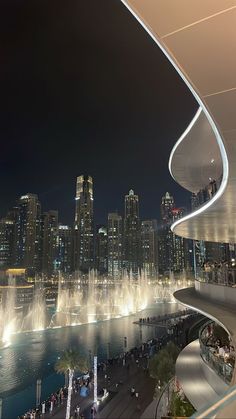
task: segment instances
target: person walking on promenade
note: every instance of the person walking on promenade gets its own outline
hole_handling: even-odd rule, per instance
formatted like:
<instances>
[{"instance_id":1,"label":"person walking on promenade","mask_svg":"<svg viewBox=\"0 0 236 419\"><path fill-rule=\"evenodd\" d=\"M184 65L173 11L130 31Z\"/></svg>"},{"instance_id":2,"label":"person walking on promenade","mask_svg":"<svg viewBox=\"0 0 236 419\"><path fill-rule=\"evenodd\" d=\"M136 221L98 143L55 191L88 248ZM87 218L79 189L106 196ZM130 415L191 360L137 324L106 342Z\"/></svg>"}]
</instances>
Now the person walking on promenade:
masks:
<instances>
[{"instance_id":1,"label":"person walking on promenade","mask_svg":"<svg viewBox=\"0 0 236 419\"><path fill-rule=\"evenodd\" d=\"M131 387L131 396L134 396L135 394L135 388L133 387Z\"/></svg>"},{"instance_id":2,"label":"person walking on promenade","mask_svg":"<svg viewBox=\"0 0 236 419\"><path fill-rule=\"evenodd\" d=\"M79 419L80 406L78 404L75 409L75 418L78 418Z\"/></svg>"}]
</instances>

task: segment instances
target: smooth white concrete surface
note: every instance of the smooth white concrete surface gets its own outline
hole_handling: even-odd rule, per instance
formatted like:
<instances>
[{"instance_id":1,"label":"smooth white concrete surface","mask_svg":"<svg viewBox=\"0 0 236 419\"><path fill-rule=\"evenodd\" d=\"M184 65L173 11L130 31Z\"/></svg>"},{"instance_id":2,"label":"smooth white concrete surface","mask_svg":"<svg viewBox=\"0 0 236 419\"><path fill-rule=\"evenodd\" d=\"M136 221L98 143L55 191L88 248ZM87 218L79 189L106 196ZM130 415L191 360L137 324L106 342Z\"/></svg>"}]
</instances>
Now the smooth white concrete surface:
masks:
<instances>
[{"instance_id":1,"label":"smooth white concrete surface","mask_svg":"<svg viewBox=\"0 0 236 419\"><path fill-rule=\"evenodd\" d=\"M196 291L194 287L179 290L174 293L174 297L180 302L186 306L191 308L201 313L207 317L215 321L221 325L231 336L235 344L236 342L236 305L231 304L227 303L223 303L219 302L217 303L213 300L206 298L198 292Z\"/></svg>"},{"instance_id":2,"label":"smooth white concrete surface","mask_svg":"<svg viewBox=\"0 0 236 419\"><path fill-rule=\"evenodd\" d=\"M204 297L221 303L228 304L235 304L236 306L236 288L217 284L211 283L207 283L199 281L195 281L195 290Z\"/></svg>"},{"instance_id":3,"label":"smooth white concrete surface","mask_svg":"<svg viewBox=\"0 0 236 419\"><path fill-rule=\"evenodd\" d=\"M217 398L217 396L222 394L229 388L226 384L202 359L200 355L200 348L199 341L197 340L187 345L180 354L176 363L176 374L185 394L196 409L200 409L206 405L211 400L214 402Z\"/></svg>"}]
</instances>

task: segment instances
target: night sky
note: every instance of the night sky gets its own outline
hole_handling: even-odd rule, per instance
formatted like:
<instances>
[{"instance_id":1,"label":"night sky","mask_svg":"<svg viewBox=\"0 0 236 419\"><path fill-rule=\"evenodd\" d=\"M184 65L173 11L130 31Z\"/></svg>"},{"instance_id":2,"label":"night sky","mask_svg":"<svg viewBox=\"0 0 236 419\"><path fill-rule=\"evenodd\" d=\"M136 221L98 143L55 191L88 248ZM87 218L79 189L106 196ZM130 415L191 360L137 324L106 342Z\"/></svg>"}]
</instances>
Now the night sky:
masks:
<instances>
[{"instance_id":1,"label":"night sky","mask_svg":"<svg viewBox=\"0 0 236 419\"><path fill-rule=\"evenodd\" d=\"M162 53L134 18L119 0L2 0L0 18L1 43L0 48L1 107L0 120L1 149L0 156L0 216L4 216L8 208L15 204L17 197L28 192L38 193L43 210L58 209L60 221L71 223L74 217L75 176L88 173L94 177L95 217L97 223L106 222L107 212L116 210L123 211L124 196L131 187L140 195L141 218L159 218L160 198L167 190L173 194L179 207L188 205L189 194L173 181L168 171L168 160L171 149L194 115L197 105L186 87Z\"/></svg>"}]
</instances>

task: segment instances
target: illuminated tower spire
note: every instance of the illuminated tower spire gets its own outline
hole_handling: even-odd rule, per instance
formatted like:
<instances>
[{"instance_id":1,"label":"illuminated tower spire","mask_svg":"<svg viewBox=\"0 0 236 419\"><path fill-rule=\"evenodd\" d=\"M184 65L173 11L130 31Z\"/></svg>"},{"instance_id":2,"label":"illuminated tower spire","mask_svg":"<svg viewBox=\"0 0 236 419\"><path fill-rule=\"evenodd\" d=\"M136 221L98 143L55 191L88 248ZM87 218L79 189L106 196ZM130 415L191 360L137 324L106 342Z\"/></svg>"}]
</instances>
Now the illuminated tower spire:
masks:
<instances>
[{"instance_id":1,"label":"illuminated tower spire","mask_svg":"<svg viewBox=\"0 0 236 419\"><path fill-rule=\"evenodd\" d=\"M94 226L93 213L93 180L91 176L86 176L82 175L77 177L76 188L76 197L75 226L74 254L74 270L80 270L84 272L88 272L88 270L93 268L94 262L94 231L93 224Z\"/></svg>"}]
</instances>

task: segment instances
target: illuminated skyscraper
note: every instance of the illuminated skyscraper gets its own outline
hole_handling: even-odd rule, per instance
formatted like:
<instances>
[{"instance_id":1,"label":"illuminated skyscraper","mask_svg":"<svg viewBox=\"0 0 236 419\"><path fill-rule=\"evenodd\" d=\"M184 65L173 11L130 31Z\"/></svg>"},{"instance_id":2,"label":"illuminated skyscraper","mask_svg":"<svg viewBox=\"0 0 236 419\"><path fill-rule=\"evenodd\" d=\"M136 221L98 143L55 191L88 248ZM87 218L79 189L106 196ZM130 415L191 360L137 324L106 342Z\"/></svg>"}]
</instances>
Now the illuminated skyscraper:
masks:
<instances>
[{"instance_id":1,"label":"illuminated skyscraper","mask_svg":"<svg viewBox=\"0 0 236 419\"><path fill-rule=\"evenodd\" d=\"M161 213L162 223L170 224L170 223L172 219L172 210L175 206L174 199L169 193L170 192L166 192L166 194L162 197L161 204Z\"/></svg>"},{"instance_id":2,"label":"illuminated skyscraper","mask_svg":"<svg viewBox=\"0 0 236 419\"><path fill-rule=\"evenodd\" d=\"M161 226L159 234L159 272L162 274L168 273L169 271L178 272L182 272L184 268L185 270L187 257L186 255L187 247L185 243L183 238L176 235L171 231L171 224L183 216L184 212L184 208L175 208L174 198L167 192L162 198L161 203L161 214L162 218L161 222Z\"/></svg>"},{"instance_id":3,"label":"illuminated skyscraper","mask_svg":"<svg viewBox=\"0 0 236 419\"><path fill-rule=\"evenodd\" d=\"M108 240L107 229L105 226L101 226L97 228L96 241L96 267L97 271L101 274L103 274L107 273L108 268L107 263L108 265Z\"/></svg>"},{"instance_id":4,"label":"illuminated skyscraper","mask_svg":"<svg viewBox=\"0 0 236 419\"><path fill-rule=\"evenodd\" d=\"M60 271L59 270L63 273L70 273L72 269L72 234L71 229L69 226L65 225L59 225L58 228L56 240L56 256L54 262L54 268L56 271Z\"/></svg>"},{"instance_id":5,"label":"illuminated skyscraper","mask_svg":"<svg viewBox=\"0 0 236 419\"><path fill-rule=\"evenodd\" d=\"M108 216L108 275L114 277L119 277L122 271L122 250L123 252L122 245L123 242L122 237L122 217L116 213L109 213Z\"/></svg>"},{"instance_id":6,"label":"illuminated skyscraper","mask_svg":"<svg viewBox=\"0 0 236 419\"><path fill-rule=\"evenodd\" d=\"M80 270L85 273L94 267L94 230L93 207L93 181L91 176L86 176L82 175L77 177L76 190L76 209L75 214L74 237L74 270Z\"/></svg>"},{"instance_id":7,"label":"illuminated skyscraper","mask_svg":"<svg viewBox=\"0 0 236 419\"><path fill-rule=\"evenodd\" d=\"M128 271L128 272L132 271L134 274L138 274L139 269L142 267L141 244L141 230L139 214L139 199L137 194L136 196L131 188L128 195L125 196L125 208L124 231L124 266Z\"/></svg>"},{"instance_id":8,"label":"illuminated skyscraper","mask_svg":"<svg viewBox=\"0 0 236 419\"><path fill-rule=\"evenodd\" d=\"M13 258L14 240L14 236L15 224L13 220L6 217L0 220L0 269L5 269L10 267L13 266Z\"/></svg>"},{"instance_id":9,"label":"illuminated skyscraper","mask_svg":"<svg viewBox=\"0 0 236 419\"><path fill-rule=\"evenodd\" d=\"M39 270L40 266L39 254L40 240L40 222L41 206L37 195L29 193L20 197L18 204L19 210L17 222L17 247L16 264L20 267L27 268L28 271L33 273Z\"/></svg>"},{"instance_id":10,"label":"illuminated skyscraper","mask_svg":"<svg viewBox=\"0 0 236 419\"><path fill-rule=\"evenodd\" d=\"M175 234L171 231L172 237L172 251L173 257L171 269L174 272L178 272L178 273L182 272L185 268L185 245L183 237L181 237ZM182 208L173 208L171 212L172 216L172 220L171 223L173 223L177 220L183 217L184 213L184 209Z\"/></svg>"},{"instance_id":11,"label":"illuminated skyscraper","mask_svg":"<svg viewBox=\"0 0 236 419\"><path fill-rule=\"evenodd\" d=\"M158 251L159 269L159 273L162 274L168 273L169 271L173 270L173 235L171 231L170 227L172 220L172 211L175 205L173 197L167 192L162 198L160 207L161 215L161 224L158 237Z\"/></svg>"},{"instance_id":12,"label":"illuminated skyscraper","mask_svg":"<svg viewBox=\"0 0 236 419\"><path fill-rule=\"evenodd\" d=\"M41 271L45 274L51 276L54 270L54 262L56 254L56 243L58 224L58 211L49 210L51 211L43 213L41 219L41 253L42 257L41 262Z\"/></svg>"},{"instance_id":13,"label":"illuminated skyscraper","mask_svg":"<svg viewBox=\"0 0 236 419\"><path fill-rule=\"evenodd\" d=\"M142 265L148 277L155 277L158 272L158 260L157 237L157 220L146 220L141 222L141 237L142 259Z\"/></svg>"}]
</instances>

